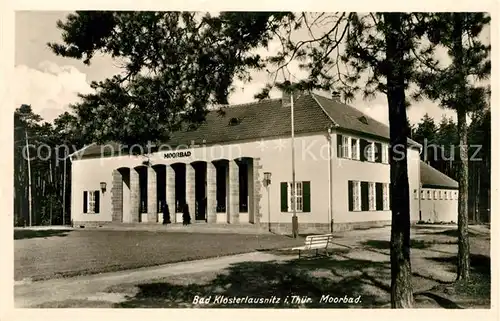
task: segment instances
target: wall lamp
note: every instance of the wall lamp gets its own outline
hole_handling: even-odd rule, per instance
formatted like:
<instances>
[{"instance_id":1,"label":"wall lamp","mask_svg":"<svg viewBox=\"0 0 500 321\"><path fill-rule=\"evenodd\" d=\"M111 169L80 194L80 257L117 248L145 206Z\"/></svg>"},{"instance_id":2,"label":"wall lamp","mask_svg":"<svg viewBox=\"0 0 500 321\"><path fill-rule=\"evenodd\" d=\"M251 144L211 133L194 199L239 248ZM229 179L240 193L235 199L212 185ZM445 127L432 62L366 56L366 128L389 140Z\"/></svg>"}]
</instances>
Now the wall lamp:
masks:
<instances>
[{"instance_id":1,"label":"wall lamp","mask_svg":"<svg viewBox=\"0 0 500 321\"><path fill-rule=\"evenodd\" d=\"M270 172L264 172L264 176L263 183L266 188L268 186L271 185L271 176L272 176Z\"/></svg>"},{"instance_id":2,"label":"wall lamp","mask_svg":"<svg viewBox=\"0 0 500 321\"><path fill-rule=\"evenodd\" d=\"M100 187L103 194L104 194L105 190L106 192L107 183L105 182L100 182Z\"/></svg>"}]
</instances>

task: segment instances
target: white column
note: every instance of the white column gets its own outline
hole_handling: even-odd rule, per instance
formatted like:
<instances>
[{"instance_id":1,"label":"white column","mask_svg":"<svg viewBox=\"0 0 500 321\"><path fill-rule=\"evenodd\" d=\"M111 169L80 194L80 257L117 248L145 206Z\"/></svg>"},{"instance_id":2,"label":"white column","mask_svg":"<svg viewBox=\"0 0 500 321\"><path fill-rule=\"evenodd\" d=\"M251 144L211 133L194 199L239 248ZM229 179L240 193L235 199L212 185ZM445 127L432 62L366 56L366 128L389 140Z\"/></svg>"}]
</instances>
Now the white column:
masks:
<instances>
[{"instance_id":1,"label":"white column","mask_svg":"<svg viewBox=\"0 0 500 321\"><path fill-rule=\"evenodd\" d=\"M233 159L229 163L229 196L228 205L230 220L230 222L235 224L239 223L239 168L237 164Z\"/></svg>"},{"instance_id":2,"label":"white column","mask_svg":"<svg viewBox=\"0 0 500 321\"><path fill-rule=\"evenodd\" d=\"M190 164L186 164L186 202L189 208L189 212L191 217L191 223L194 223L195 217L195 171L192 165Z\"/></svg>"},{"instance_id":3,"label":"white column","mask_svg":"<svg viewBox=\"0 0 500 321\"><path fill-rule=\"evenodd\" d=\"M168 205L169 208L170 218L171 223L176 223L176 215L175 192L175 172L173 168L169 165L167 165L166 168L166 201Z\"/></svg>"},{"instance_id":4,"label":"white column","mask_svg":"<svg viewBox=\"0 0 500 321\"><path fill-rule=\"evenodd\" d=\"M206 171L207 179L207 192L206 190L207 196L207 223L215 223L217 219L216 210L216 170L215 165L211 162L207 162L207 173Z\"/></svg>"},{"instance_id":5,"label":"white column","mask_svg":"<svg viewBox=\"0 0 500 321\"><path fill-rule=\"evenodd\" d=\"M157 199L157 176L156 171L151 167L147 167L147 202L148 222L152 223L156 223L158 218Z\"/></svg>"},{"instance_id":6,"label":"white column","mask_svg":"<svg viewBox=\"0 0 500 321\"><path fill-rule=\"evenodd\" d=\"M131 222L139 222L139 218L140 214L139 212L140 208L140 199L139 178L139 174L136 169L132 168L130 171L130 206L131 218Z\"/></svg>"}]
</instances>

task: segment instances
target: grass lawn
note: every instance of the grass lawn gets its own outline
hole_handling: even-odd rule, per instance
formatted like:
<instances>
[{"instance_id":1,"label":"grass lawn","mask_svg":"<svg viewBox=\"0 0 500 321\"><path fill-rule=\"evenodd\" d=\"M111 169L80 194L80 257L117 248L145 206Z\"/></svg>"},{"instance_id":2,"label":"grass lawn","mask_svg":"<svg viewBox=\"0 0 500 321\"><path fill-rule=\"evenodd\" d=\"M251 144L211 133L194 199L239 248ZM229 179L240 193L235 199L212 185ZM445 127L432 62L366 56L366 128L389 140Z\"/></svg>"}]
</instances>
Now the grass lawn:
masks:
<instances>
[{"instance_id":1,"label":"grass lawn","mask_svg":"<svg viewBox=\"0 0 500 321\"><path fill-rule=\"evenodd\" d=\"M52 236L41 242L35 238L16 241L16 246L31 244L32 257L41 250L35 247L43 244L44 252L36 255L43 258L43 264L30 261L21 271L50 276L51 269L62 271L72 268L68 273L95 272L96 268L104 270L132 267L136 264L156 264L231 253L266 249L275 256L268 261L244 261L232 264L226 268L196 273L180 273L166 277L131 283L118 282L112 285L102 285L97 293L47 302L37 307L49 308L92 307L123 308L176 308L193 307L216 308L294 308L298 307L315 308L389 308L391 279L389 249L390 227L365 231L350 231L336 235L331 257L313 256L297 259L297 253L279 250L304 241L281 236L265 235L234 235L131 232L73 231L61 237ZM471 228L470 237L471 259L471 283L455 283L457 243L455 227L435 226L417 226L412 228L412 283L416 308L490 308L491 282L490 241L489 231L475 231ZM216 296L265 299L280 298L278 302L228 304L217 300ZM193 299L197 296L211 298L210 304L194 304ZM321 300L326 296L351 300L357 299L357 303ZM61 259L68 248L74 249L66 261ZM291 296L298 296L305 301L292 303ZM185 254L186 244L193 245L193 250ZM33 272L28 267L37 266L37 270ZM164 255L169 250L172 256Z\"/></svg>"},{"instance_id":2,"label":"grass lawn","mask_svg":"<svg viewBox=\"0 0 500 321\"><path fill-rule=\"evenodd\" d=\"M260 235L199 233L127 231L71 230L64 231L48 230L29 231L25 230L16 231L14 244L15 252L15 280L21 280L25 278L36 280L122 270L206 258L270 249L287 247L300 244L300 240L295 240L287 236L269 235Z\"/></svg>"},{"instance_id":3,"label":"grass lawn","mask_svg":"<svg viewBox=\"0 0 500 321\"><path fill-rule=\"evenodd\" d=\"M374 235L367 235L361 238L356 237L356 232L346 233L346 237L334 240L337 244L331 257L312 257L281 262L274 261L262 263L242 262L220 272L183 275L137 284L124 284L108 288L107 293L122 294L126 299L110 306L129 308L192 307L245 308L279 307L286 308L297 307L320 308L390 308L390 269L388 236L385 229ZM471 233L471 270L472 276L470 284L455 283L456 241L455 235L447 228L413 229L412 255L412 281L416 308L490 308L490 290L491 286L489 248L489 235ZM274 296L282 298L281 303L257 304L221 304L213 301L218 294L228 297L270 297ZM360 298L359 303L327 302L320 300L326 295L341 298ZM310 298L310 302L292 304L284 302L284 298L292 295ZM208 305L197 305L192 303L195 295L206 297L211 297L212 303ZM279 255L287 255L292 254L282 251L271 251Z\"/></svg>"}]
</instances>

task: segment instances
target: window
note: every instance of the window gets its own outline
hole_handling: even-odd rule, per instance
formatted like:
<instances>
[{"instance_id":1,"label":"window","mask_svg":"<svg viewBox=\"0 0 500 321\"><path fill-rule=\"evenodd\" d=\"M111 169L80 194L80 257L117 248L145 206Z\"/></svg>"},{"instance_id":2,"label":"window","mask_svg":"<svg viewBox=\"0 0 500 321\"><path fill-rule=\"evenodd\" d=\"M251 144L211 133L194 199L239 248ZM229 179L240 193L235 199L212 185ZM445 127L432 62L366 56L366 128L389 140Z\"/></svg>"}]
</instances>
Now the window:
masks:
<instances>
[{"instance_id":1,"label":"window","mask_svg":"<svg viewBox=\"0 0 500 321\"><path fill-rule=\"evenodd\" d=\"M354 210L359 211L361 210L361 186L359 181L355 181L353 186L354 202Z\"/></svg>"},{"instance_id":2,"label":"window","mask_svg":"<svg viewBox=\"0 0 500 321\"><path fill-rule=\"evenodd\" d=\"M364 182L356 181L348 181L348 197L349 211L375 211L390 210L390 205L389 184L387 183Z\"/></svg>"},{"instance_id":3,"label":"window","mask_svg":"<svg viewBox=\"0 0 500 321\"><path fill-rule=\"evenodd\" d=\"M387 144L382 144L382 158L381 162L385 164L388 164L389 162L389 149Z\"/></svg>"},{"instance_id":4,"label":"window","mask_svg":"<svg viewBox=\"0 0 500 321\"><path fill-rule=\"evenodd\" d=\"M366 144L367 142L363 140L356 138L343 135L337 134L337 158L344 158L356 160L366 160L362 153L368 153L364 149L361 142Z\"/></svg>"},{"instance_id":5,"label":"window","mask_svg":"<svg viewBox=\"0 0 500 321\"><path fill-rule=\"evenodd\" d=\"M418 198L418 190L416 189L414 189L413 192L414 199L417 200Z\"/></svg>"},{"instance_id":6,"label":"window","mask_svg":"<svg viewBox=\"0 0 500 321\"><path fill-rule=\"evenodd\" d=\"M425 198L424 190L421 190L421 199L424 200Z\"/></svg>"},{"instance_id":7,"label":"window","mask_svg":"<svg viewBox=\"0 0 500 321\"><path fill-rule=\"evenodd\" d=\"M289 183L289 187L288 189L289 193L288 197L289 201L289 206L288 211L292 212L294 208L294 206L296 211L302 211L303 209L302 190L303 190L302 186L302 182L295 182L295 188L293 188L293 183Z\"/></svg>"},{"instance_id":8,"label":"window","mask_svg":"<svg viewBox=\"0 0 500 321\"><path fill-rule=\"evenodd\" d=\"M368 194L369 204L369 210L372 211L376 210L375 197L376 192L375 187L375 183L371 182L369 184Z\"/></svg>"},{"instance_id":9,"label":"window","mask_svg":"<svg viewBox=\"0 0 500 321\"><path fill-rule=\"evenodd\" d=\"M447 191L444 191L444 200L448 200L448 195Z\"/></svg>"},{"instance_id":10,"label":"window","mask_svg":"<svg viewBox=\"0 0 500 321\"><path fill-rule=\"evenodd\" d=\"M356 160L360 160L359 151L359 139L355 138L351 138L351 153L352 159Z\"/></svg>"},{"instance_id":11,"label":"window","mask_svg":"<svg viewBox=\"0 0 500 321\"><path fill-rule=\"evenodd\" d=\"M349 137L345 136L342 136L342 157L345 158L350 158L349 151Z\"/></svg>"},{"instance_id":12,"label":"window","mask_svg":"<svg viewBox=\"0 0 500 321\"><path fill-rule=\"evenodd\" d=\"M372 142L368 142L366 150L367 160L371 162L374 162L375 160L375 144Z\"/></svg>"},{"instance_id":13,"label":"window","mask_svg":"<svg viewBox=\"0 0 500 321\"><path fill-rule=\"evenodd\" d=\"M348 184L348 190L349 200L348 198L349 206L349 211L361 211L361 182L359 181L349 181Z\"/></svg>"},{"instance_id":14,"label":"window","mask_svg":"<svg viewBox=\"0 0 500 321\"><path fill-rule=\"evenodd\" d=\"M294 208L296 212L310 212L310 181L296 181L295 184L295 189L292 182L281 182L281 212L293 212Z\"/></svg>"},{"instance_id":15,"label":"window","mask_svg":"<svg viewBox=\"0 0 500 321\"><path fill-rule=\"evenodd\" d=\"M386 210L390 210L390 197L389 192L390 188L389 183L384 183L383 186L383 210L388 211Z\"/></svg>"},{"instance_id":16,"label":"window","mask_svg":"<svg viewBox=\"0 0 500 321\"><path fill-rule=\"evenodd\" d=\"M90 213L95 213L95 192L90 192L88 195L88 203L87 212Z\"/></svg>"},{"instance_id":17,"label":"window","mask_svg":"<svg viewBox=\"0 0 500 321\"><path fill-rule=\"evenodd\" d=\"M89 214L98 214L100 209L100 195L98 190L94 191L84 191L83 200L83 212Z\"/></svg>"},{"instance_id":18,"label":"window","mask_svg":"<svg viewBox=\"0 0 500 321\"><path fill-rule=\"evenodd\" d=\"M439 199L442 200L443 199L443 195L442 191L439 191Z\"/></svg>"},{"instance_id":19,"label":"window","mask_svg":"<svg viewBox=\"0 0 500 321\"><path fill-rule=\"evenodd\" d=\"M437 200L438 198L438 191L435 191L433 192L434 196L434 200Z\"/></svg>"},{"instance_id":20,"label":"window","mask_svg":"<svg viewBox=\"0 0 500 321\"><path fill-rule=\"evenodd\" d=\"M428 200L432 199L431 192L430 190L427 190L427 198Z\"/></svg>"},{"instance_id":21,"label":"window","mask_svg":"<svg viewBox=\"0 0 500 321\"><path fill-rule=\"evenodd\" d=\"M456 191L455 190L454 195L455 200L458 200L458 191Z\"/></svg>"}]
</instances>

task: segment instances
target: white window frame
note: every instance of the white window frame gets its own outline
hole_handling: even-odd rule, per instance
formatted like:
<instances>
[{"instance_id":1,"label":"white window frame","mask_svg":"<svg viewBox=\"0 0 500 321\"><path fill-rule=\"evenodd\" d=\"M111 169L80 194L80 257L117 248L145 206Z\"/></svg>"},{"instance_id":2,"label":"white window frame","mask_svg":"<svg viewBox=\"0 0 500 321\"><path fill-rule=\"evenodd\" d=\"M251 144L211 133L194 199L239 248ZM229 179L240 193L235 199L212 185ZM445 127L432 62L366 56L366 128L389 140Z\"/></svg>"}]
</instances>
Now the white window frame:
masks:
<instances>
[{"instance_id":1,"label":"white window frame","mask_svg":"<svg viewBox=\"0 0 500 321\"><path fill-rule=\"evenodd\" d=\"M420 195L421 193L420 198L421 200L425 200L425 190L423 189L421 189L421 191Z\"/></svg>"},{"instance_id":2,"label":"white window frame","mask_svg":"<svg viewBox=\"0 0 500 321\"><path fill-rule=\"evenodd\" d=\"M303 212L303 182L301 181L296 181L295 183L296 189L292 188L294 187L292 182L288 182L287 194L287 204L288 212L293 212L294 202L295 204L294 199L296 200L296 207L295 211L298 212ZM298 193L293 198L293 192L296 190L301 193Z\"/></svg>"},{"instance_id":3,"label":"white window frame","mask_svg":"<svg viewBox=\"0 0 500 321\"><path fill-rule=\"evenodd\" d=\"M457 200L458 200L458 191L454 191L454 199Z\"/></svg>"},{"instance_id":4,"label":"white window frame","mask_svg":"<svg viewBox=\"0 0 500 321\"><path fill-rule=\"evenodd\" d=\"M389 163L389 153L388 144L384 143L382 143L382 163L387 164Z\"/></svg>"},{"instance_id":5,"label":"white window frame","mask_svg":"<svg viewBox=\"0 0 500 321\"><path fill-rule=\"evenodd\" d=\"M375 211L376 209L376 189L375 185L377 185L373 182L369 182L368 185L368 193L369 207L369 211Z\"/></svg>"},{"instance_id":6,"label":"white window frame","mask_svg":"<svg viewBox=\"0 0 500 321\"><path fill-rule=\"evenodd\" d=\"M443 194L441 190L439 192L439 200L443 200Z\"/></svg>"},{"instance_id":7,"label":"white window frame","mask_svg":"<svg viewBox=\"0 0 500 321\"><path fill-rule=\"evenodd\" d=\"M444 191L444 200L448 200L448 192L446 191Z\"/></svg>"},{"instance_id":8,"label":"white window frame","mask_svg":"<svg viewBox=\"0 0 500 321\"><path fill-rule=\"evenodd\" d=\"M416 189L414 189L413 192L414 199L417 200L418 198L418 190Z\"/></svg>"},{"instance_id":9,"label":"white window frame","mask_svg":"<svg viewBox=\"0 0 500 321\"><path fill-rule=\"evenodd\" d=\"M389 183L383 183L383 210L386 211L390 210L389 197Z\"/></svg>"},{"instance_id":10,"label":"white window frame","mask_svg":"<svg viewBox=\"0 0 500 321\"><path fill-rule=\"evenodd\" d=\"M428 189L427 192L427 200L432 200L432 191Z\"/></svg>"},{"instance_id":11,"label":"white window frame","mask_svg":"<svg viewBox=\"0 0 500 321\"><path fill-rule=\"evenodd\" d=\"M343 135L345 136L342 136L342 157L347 159L351 158L350 155L350 138L351 137Z\"/></svg>"},{"instance_id":12,"label":"white window frame","mask_svg":"<svg viewBox=\"0 0 500 321\"><path fill-rule=\"evenodd\" d=\"M95 193L98 193L94 190L90 191L87 191L87 213L85 214L96 214L95 209L96 202L95 197Z\"/></svg>"},{"instance_id":13,"label":"white window frame","mask_svg":"<svg viewBox=\"0 0 500 321\"><path fill-rule=\"evenodd\" d=\"M433 199L436 200L438 199L438 191L434 190L433 193Z\"/></svg>"},{"instance_id":14,"label":"white window frame","mask_svg":"<svg viewBox=\"0 0 500 321\"><path fill-rule=\"evenodd\" d=\"M353 211L361 211L361 182L359 181L352 181L352 185L353 191L352 190L353 198Z\"/></svg>"},{"instance_id":15,"label":"white window frame","mask_svg":"<svg viewBox=\"0 0 500 321\"><path fill-rule=\"evenodd\" d=\"M350 137L350 141L351 159L356 160L360 160L360 141L358 138ZM353 149L353 144L352 146L353 141L355 141L354 150Z\"/></svg>"},{"instance_id":16,"label":"white window frame","mask_svg":"<svg viewBox=\"0 0 500 321\"><path fill-rule=\"evenodd\" d=\"M369 142L368 147L368 153L367 158L369 162L375 162L375 142Z\"/></svg>"},{"instance_id":17,"label":"white window frame","mask_svg":"<svg viewBox=\"0 0 500 321\"><path fill-rule=\"evenodd\" d=\"M347 158L352 159L352 147L351 143L352 141L352 137L348 137L348 144L347 148L348 156Z\"/></svg>"}]
</instances>

